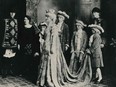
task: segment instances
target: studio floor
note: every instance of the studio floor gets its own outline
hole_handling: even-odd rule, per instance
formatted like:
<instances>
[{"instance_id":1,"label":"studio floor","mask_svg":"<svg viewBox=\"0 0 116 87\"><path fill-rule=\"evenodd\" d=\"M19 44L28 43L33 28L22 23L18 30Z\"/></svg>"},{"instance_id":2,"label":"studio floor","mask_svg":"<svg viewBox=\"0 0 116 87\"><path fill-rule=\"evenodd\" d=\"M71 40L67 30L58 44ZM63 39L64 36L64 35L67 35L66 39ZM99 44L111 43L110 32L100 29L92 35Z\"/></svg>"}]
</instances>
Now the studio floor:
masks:
<instances>
[{"instance_id":1,"label":"studio floor","mask_svg":"<svg viewBox=\"0 0 116 87\"><path fill-rule=\"evenodd\" d=\"M21 77L15 76L17 77L7 76L7 78L2 78L0 75L0 87L37 87L37 86L30 82L26 80ZM102 84L95 84L92 82L89 84L83 87L116 87L116 78L115 78L112 76L106 76L108 77L104 77L103 82Z\"/></svg>"},{"instance_id":2,"label":"studio floor","mask_svg":"<svg viewBox=\"0 0 116 87\"><path fill-rule=\"evenodd\" d=\"M0 75L0 87L38 87L36 86L30 82L20 77L17 77L7 76L7 78L2 78Z\"/></svg>"}]
</instances>

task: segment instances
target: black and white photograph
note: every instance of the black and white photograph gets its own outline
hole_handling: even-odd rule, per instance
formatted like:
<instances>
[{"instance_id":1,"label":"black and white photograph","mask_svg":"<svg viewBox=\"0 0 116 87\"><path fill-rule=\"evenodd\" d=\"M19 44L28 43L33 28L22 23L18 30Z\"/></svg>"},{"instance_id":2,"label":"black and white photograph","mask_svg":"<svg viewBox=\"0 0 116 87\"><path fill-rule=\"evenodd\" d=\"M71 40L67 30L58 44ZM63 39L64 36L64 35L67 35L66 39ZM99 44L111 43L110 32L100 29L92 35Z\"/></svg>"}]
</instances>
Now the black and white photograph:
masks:
<instances>
[{"instance_id":1,"label":"black and white photograph","mask_svg":"<svg viewBox=\"0 0 116 87\"><path fill-rule=\"evenodd\" d=\"M116 87L116 27L116 0L0 0L0 87Z\"/></svg>"}]
</instances>

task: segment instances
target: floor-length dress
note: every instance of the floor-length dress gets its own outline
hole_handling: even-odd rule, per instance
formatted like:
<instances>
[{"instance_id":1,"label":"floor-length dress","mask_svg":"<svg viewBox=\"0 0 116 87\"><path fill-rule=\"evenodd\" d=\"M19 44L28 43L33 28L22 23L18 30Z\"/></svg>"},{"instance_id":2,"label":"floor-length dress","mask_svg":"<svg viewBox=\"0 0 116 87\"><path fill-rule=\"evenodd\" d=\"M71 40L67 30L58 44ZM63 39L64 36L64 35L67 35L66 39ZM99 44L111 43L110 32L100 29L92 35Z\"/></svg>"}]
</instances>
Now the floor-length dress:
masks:
<instances>
[{"instance_id":1,"label":"floor-length dress","mask_svg":"<svg viewBox=\"0 0 116 87\"><path fill-rule=\"evenodd\" d=\"M80 58L83 58L83 55L86 49L87 45L87 35L85 31L81 29L77 30L79 31L74 31L71 41L71 57L69 67L70 72L75 75L76 75L79 68L80 68L80 63L82 62L78 62L81 60L79 59L83 60Z\"/></svg>"},{"instance_id":2,"label":"floor-length dress","mask_svg":"<svg viewBox=\"0 0 116 87\"><path fill-rule=\"evenodd\" d=\"M37 74L38 68L38 62L37 64L38 58L34 57L35 52L36 53L39 53L39 42L38 38L39 39L38 35L35 34L35 30L33 26L32 26L28 28L27 27L23 27L25 28L21 31L20 36L20 58L17 60L18 66L17 65L18 69L17 71L19 71L18 73L22 75L22 76L35 84L36 84L37 76L38 72Z\"/></svg>"},{"instance_id":3,"label":"floor-length dress","mask_svg":"<svg viewBox=\"0 0 116 87\"><path fill-rule=\"evenodd\" d=\"M43 53L42 55L41 62L39 67L39 71L38 76L37 85L40 87L40 86L45 87L43 86L50 87L80 87L88 83L89 82L90 82L92 72L91 67L90 59L88 55L86 55L78 72L77 76L72 75L70 72L65 60L63 53L61 49L61 46L58 35L58 30L56 26L51 28L49 25L47 30L46 28L46 34Z\"/></svg>"}]
</instances>

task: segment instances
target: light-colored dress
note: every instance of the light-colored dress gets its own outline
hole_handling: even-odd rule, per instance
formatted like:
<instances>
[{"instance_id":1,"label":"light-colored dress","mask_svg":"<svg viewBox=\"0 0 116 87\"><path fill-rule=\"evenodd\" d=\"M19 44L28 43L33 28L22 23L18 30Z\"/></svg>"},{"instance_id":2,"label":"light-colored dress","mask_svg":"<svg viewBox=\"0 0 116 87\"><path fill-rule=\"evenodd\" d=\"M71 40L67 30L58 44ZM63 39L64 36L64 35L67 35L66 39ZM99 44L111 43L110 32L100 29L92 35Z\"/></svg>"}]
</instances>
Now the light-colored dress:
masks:
<instances>
[{"instance_id":1,"label":"light-colored dress","mask_svg":"<svg viewBox=\"0 0 116 87\"><path fill-rule=\"evenodd\" d=\"M65 60L63 53L61 49L61 46L58 35L58 31L57 26L53 25L54 26L48 26L48 29L46 29L45 41L44 46L44 51L42 55L41 62L39 67L39 71L38 76L37 85L40 86L45 87L43 86L50 87L80 87L86 83L90 82L91 76L91 67L88 66L92 66L87 62L90 62L90 60L86 55L84 62L83 60L83 65L82 65L80 70L79 68L78 75L76 76L72 75L70 72Z\"/></svg>"},{"instance_id":2,"label":"light-colored dress","mask_svg":"<svg viewBox=\"0 0 116 87\"><path fill-rule=\"evenodd\" d=\"M94 33L96 34L91 35L89 43L91 53L92 59L91 57L92 63L92 67L104 67L103 59L101 47L101 41L102 43L101 38L101 37L98 33Z\"/></svg>"},{"instance_id":3,"label":"light-colored dress","mask_svg":"<svg viewBox=\"0 0 116 87\"><path fill-rule=\"evenodd\" d=\"M74 32L71 40L71 56L69 68L71 73L75 75L76 75L78 70L80 66L79 58L80 59L81 57L82 59L85 52L87 44L87 36L86 32L81 29L79 30Z\"/></svg>"}]
</instances>

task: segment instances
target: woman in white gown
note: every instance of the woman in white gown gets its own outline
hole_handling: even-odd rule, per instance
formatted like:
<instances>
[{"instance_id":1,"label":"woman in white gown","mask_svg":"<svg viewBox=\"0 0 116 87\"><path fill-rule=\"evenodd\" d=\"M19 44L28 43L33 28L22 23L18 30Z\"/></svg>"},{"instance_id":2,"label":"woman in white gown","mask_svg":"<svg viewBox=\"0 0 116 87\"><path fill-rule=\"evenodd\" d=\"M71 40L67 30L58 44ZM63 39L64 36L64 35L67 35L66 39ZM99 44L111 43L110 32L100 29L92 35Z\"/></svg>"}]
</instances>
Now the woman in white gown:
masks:
<instances>
[{"instance_id":1,"label":"woman in white gown","mask_svg":"<svg viewBox=\"0 0 116 87\"><path fill-rule=\"evenodd\" d=\"M70 73L67 65L63 54L61 49L61 45L59 39L57 26L55 24L56 16L54 12L54 10L48 10L46 13L46 21L48 25L48 26L45 32L45 37L44 48L42 54L41 63L40 63L38 76L37 85L40 87L45 87L43 86L50 87L80 87L86 83L90 82L91 74L91 67L88 66L92 66L87 62L90 62L90 59L87 57L86 56L83 62L82 61L82 66L80 68L78 72L78 75L76 76L71 75Z\"/></svg>"}]
</instances>

